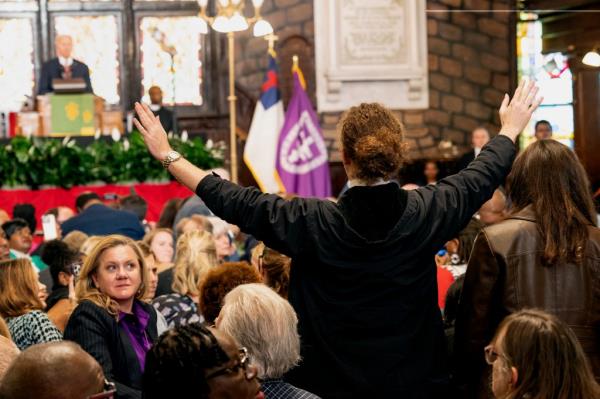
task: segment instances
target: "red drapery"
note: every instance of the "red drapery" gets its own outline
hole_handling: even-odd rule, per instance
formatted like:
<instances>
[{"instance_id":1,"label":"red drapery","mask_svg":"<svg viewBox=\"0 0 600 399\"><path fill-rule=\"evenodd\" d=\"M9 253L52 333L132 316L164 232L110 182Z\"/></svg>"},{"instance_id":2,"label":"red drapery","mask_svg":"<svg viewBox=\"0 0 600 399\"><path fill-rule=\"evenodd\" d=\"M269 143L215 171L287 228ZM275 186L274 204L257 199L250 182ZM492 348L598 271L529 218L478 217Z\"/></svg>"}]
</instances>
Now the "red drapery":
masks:
<instances>
[{"instance_id":1,"label":"red drapery","mask_svg":"<svg viewBox=\"0 0 600 399\"><path fill-rule=\"evenodd\" d=\"M129 195L133 191L145 199L148 204L147 221L158 221L163 205L171 198L185 198L193 195L191 191L177 182L168 183L154 184L143 183L130 185L111 184L96 186L76 186L69 189L52 188L37 190L15 189L0 190L0 209L5 209L12 217L12 210L15 204L30 203L35 207L38 226L41 226L41 216L49 209L60 206L67 206L75 210L75 198L83 192L96 192L102 199L107 194L115 194L120 197Z\"/></svg>"}]
</instances>

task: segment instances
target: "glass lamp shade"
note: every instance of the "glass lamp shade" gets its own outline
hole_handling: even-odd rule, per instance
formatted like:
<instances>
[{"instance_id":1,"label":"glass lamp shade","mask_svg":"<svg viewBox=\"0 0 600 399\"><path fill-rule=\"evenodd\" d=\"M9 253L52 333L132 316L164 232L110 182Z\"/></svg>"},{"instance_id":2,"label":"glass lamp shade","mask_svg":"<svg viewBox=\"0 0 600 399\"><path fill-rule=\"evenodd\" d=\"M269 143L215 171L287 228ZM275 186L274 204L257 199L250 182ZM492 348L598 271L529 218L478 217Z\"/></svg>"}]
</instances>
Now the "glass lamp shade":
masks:
<instances>
[{"instance_id":1,"label":"glass lamp shade","mask_svg":"<svg viewBox=\"0 0 600 399\"><path fill-rule=\"evenodd\" d=\"M255 37L259 37L267 35L273 33L273 29L270 23L264 20L260 19L254 25L253 29L253 33Z\"/></svg>"},{"instance_id":2,"label":"glass lamp shade","mask_svg":"<svg viewBox=\"0 0 600 399\"><path fill-rule=\"evenodd\" d=\"M200 18L198 18L198 30L200 34L208 34L208 27L207 23L204 19Z\"/></svg>"},{"instance_id":3,"label":"glass lamp shade","mask_svg":"<svg viewBox=\"0 0 600 399\"><path fill-rule=\"evenodd\" d=\"M265 0L252 0L253 2L254 7L256 8L260 8L262 5L264 1Z\"/></svg>"},{"instance_id":4,"label":"glass lamp shade","mask_svg":"<svg viewBox=\"0 0 600 399\"><path fill-rule=\"evenodd\" d=\"M596 67L600 67L600 54L596 51L588 51L590 52L586 53L582 60L582 63L589 66Z\"/></svg>"},{"instance_id":5,"label":"glass lamp shade","mask_svg":"<svg viewBox=\"0 0 600 399\"><path fill-rule=\"evenodd\" d=\"M229 20L229 27L230 27L229 31L237 32L247 30L249 26L247 21L239 12L235 12L231 18Z\"/></svg>"},{"instance_id":6,"label":"glass lamp shade","mask_svg":"<svg viewBox=\"0 0 600 399\"><path fill-rule=\"evenodd\" d=\"M224 16L221 15L216 17L212 24L212 28L217 31L222 33L226 33L230 31L230 22L228 18Z\"/></svg>"}]
</instances>

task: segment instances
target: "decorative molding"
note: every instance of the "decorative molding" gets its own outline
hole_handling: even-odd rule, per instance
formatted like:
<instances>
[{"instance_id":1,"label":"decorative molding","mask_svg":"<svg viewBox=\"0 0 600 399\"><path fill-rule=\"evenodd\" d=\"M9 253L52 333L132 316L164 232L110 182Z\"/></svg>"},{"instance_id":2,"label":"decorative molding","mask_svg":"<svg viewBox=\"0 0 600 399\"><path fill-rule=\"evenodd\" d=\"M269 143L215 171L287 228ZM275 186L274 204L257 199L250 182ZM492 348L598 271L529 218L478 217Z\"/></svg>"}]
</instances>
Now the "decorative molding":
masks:
<instances>
[{"instance_id":1,"label":"decorative molding","mask_svg":"<svg viewBox=\"0 0 600 399\"><path fill-rule=\"evenodd\" d=\"M427 38L425 8L425 0L372 0L368 2L353 0L338 0L322 1L314 0L316 55L317 99L319 112L343 111L359 102L380 102L393 109L424 109L429 107L428 91Z\"/></svg>"}]
</instances>

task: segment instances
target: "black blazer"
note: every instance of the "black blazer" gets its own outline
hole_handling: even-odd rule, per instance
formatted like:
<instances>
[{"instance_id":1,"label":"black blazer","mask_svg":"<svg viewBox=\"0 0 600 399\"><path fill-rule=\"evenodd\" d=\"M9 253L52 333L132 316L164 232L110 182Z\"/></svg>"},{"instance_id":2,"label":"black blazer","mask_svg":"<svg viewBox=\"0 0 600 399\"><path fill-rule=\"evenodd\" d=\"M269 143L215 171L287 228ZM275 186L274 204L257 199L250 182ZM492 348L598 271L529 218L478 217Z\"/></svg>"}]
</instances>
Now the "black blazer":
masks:
<instances>
[{"instance_id":1,"label":"black blazer","mask_svg":"<svg viewBox=\"0 0 600 399\"><path fill-rule=\"evenodd\" d=\"M288 379L294 385L325 398L348 398L363 397L420 399L447 397L448 377L443 326L437 300L436 266L433 255L467 225L473 215L503 181L510 170L516 151L513 142L505 136L499 136L488 143L476 160L460 173L413 191L404 190L394 183L368 187L351 187L337 204L327 200L297 198L287 201L274 194L264 194L255 188L243 188L214 176L207 176L198 185L196 193L215 214L292 258L289 299L298 315L303 361Z\"/></svg>"},{"instance_id":2,"label":"black blazer","mask_svg":"<svg viewBox=\"0 0 600 399\"><path fill-rule=\"evenodd\" d=\"M166 132L168 133L170 132L177 133L175 122L174 113L163 106L157 111L152 111L154 115L159 117L161 124Z\"/></svg>"},{"instance_id":3,"label":"black blazer","mask_svg":"<svg viewBox=\"0 0 600 399\"><path fill-rule=\"evenodd\" d=\"M116 384L117 390L116 399L140 399L142 386L142 371L130 340L124 330L120 329L115 318L104 309L89 301L82 301L74 311L69 320L64 333L64 339L76 342L87 352L96 359L103 369L106 379ZM156 312L152 306L136 300L149 314L150 318L146 330L147 336L151 342L155 342L157 338L157 317Z\"/></svg>"},{"instance_id":4,"label":"black blazer","mask_svg":"<svg viewBox=\"0 0 600 399\"><path fill-rule=\"evenodd\" d=\"M58 58L53 58L42 65L41 75L38 87L38 95L42 95L53 91L52 82L53 79L62 79L62 75L64 71L64 67L60 63ZM91 93L93 92L90 79L88 65L74 59L71 68L72 74L72 78L83 78L86 84L85 92Z\"/></svg>"},{"instance_id":5,"label":"black blazer","mask_svg":"<svg viewBox=\"0 0 600 399\"><path fill-rule=\"evenodd\" d=\"M79 214L67 220L61 225L63 236L65 236L70 232L76 230L80 231L89 235L100 235L119 234L127 236L135 240L139 240L143 238L145 232L137 216L131 212L123 210L116 210L102 204L93 204Z\"/></svg>"},{"instance_id":6,"label":"black blazer","mask_svg":"<svg viewBox=\"0 0 600 399\"><path fill-rule=\"evenodd\" d=\"M472 149L461 157L459 161L459 170L462 170L466 168L475 158L475 151Z\"/></svg>"}]
</instances>

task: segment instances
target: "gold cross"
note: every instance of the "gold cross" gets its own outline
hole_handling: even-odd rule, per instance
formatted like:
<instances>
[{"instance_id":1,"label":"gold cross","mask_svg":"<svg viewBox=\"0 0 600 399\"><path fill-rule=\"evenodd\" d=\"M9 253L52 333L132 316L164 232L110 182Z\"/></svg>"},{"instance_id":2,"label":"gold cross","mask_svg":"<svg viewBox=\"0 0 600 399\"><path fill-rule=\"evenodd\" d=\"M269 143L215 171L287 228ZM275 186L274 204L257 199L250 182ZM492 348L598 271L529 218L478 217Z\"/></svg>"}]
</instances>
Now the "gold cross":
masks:
<instances>
[{"instance_id":1,"label":"gold cross","mask_svg":"<svg viewBox=\"0 0 600 399\"><path fill-rule=\"evenodd\" d=\"M268 49L271 50L269 51L274 50L274 45L277 40L278 42L279 37L272 33L270 34L269 34L264 37L268 42Z\"/></svg>"}]
</instances>

